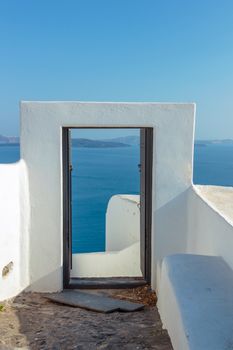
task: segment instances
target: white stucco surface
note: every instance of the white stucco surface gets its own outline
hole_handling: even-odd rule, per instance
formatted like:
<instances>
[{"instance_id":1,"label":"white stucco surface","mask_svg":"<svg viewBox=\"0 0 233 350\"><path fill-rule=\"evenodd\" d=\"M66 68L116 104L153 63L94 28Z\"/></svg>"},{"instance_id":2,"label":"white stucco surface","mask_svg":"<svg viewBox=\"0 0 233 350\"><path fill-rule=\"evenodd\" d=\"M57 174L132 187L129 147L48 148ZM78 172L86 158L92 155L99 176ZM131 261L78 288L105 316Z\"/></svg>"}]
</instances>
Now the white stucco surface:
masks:
<instances>
[{"instance_id":1,"label":"white stucco surface","mask_svg":"<svg viewBox=\"0 0 233 350\"><path fill-rule=\"evenodd\" d=\"M188 190L192 183L193 133L195 106L191 104L125 103L90 103L68 102L21 102L21 157L27 163L31 211L30 218L30 290L43 291L54 291L62 289L62 266L63 262L62 251L62 154L61 135L62 127L152 127L154 131L153 156L152 233L152 286L156 288L156 276L159 271L161 258L170 252L185 251L185 234L187 227L186 213L187 209L183 194ZM169 213L173 218L177 217L177 223L168 227L169 231L165 233L163 217L168 221ZM178 208L174 203L180 204Z\"/></svg>"},{"instance_id":2,"label":"white stucco surface","mask_svg":"<svg viewBox=\"0 0 233 350\"><path fill-rule=\"evenodd\" d=\"M161 291L158 306L163 324L168 330L174 350L216 350L231 349L233 342L233 319L232 315L233 305L233 270L219 257L183 254L166 257L163 262L160 287Z\"/></svg>"},{"instance_id":3,"label":"white stucco surface","mask_svg":"<svg viewBox=\"0 0 233 350\"><path fill-rule=\"evenodd\" d=\"M228 287L232 296L232 290L230 272L233 267L233 242L232 209L233 189L213 186L196 186L192 185L193 138L195 106L191 104L123 103L37 102L22 102L21 107L21 162L10 165L0 165L0 210L1 214L0 227L0 265L1 273L9 263L12 269L4 276L0 275L0 300L16 295L23 289L47 292L59 291L63 288L62 272L63 260L62 153L62 127L152 127L154 132L153 149L152 209L151 281L152 287L157 290L160 311L164 325L169 331L175 349L185 349L196 343L197 332L193 330L195 311L194 303L208 309L203 318L213 331L211 306L217 305L217 312L221 320L232 326L225 318L228 313L226 305L219 302L226 298L228 306L232 299L224 294ZM122 195L111 199L106 217L107 229L114 233L107 244L110 252L102 254L75 254L72 276L80 274L79 267L83 265L91 276L98 277L101 273L113 275L116 270L116 258L121 260L119 272L123 276L130 255L139 257L138 248L135 215L135 199L127 200ZM170 257L163 260L167 255L185 253L207 255L201 259L204 268L199 266L199 275L195 258L188 260L181 259L175 269L170 269ZM211 303L205 303L208 287L213 281L217 281L219 291L215 290ZM187 295L181 291L189 291L188 280L191 275L191 288L197 291L197 298L191 295L190 303L186 303ZM124 216L127 210L132 220L131 225L118 218ZM123 232L125 227L131 231L130 240L125 243ZM217 276L215 280L204 279L200 272L214 277L214 271ZM225 337L225 330L222 322L221 331L222 338L216 338L216 344ZM190 340L187 336L187 329L192 329ZM206 288L202 294L200 288ZM120 208L113 212L115 206Z\"/></svg>"},{"instance_id":4,"label":"white stucco surface","mask_svg":"<svg viewBox=\"0 0 233 350\"><path fill-rule=\"evenodd\" d=\"M192 254L202 254L210 257L217 256L219 260L221 257L233 270L233 260L232 249L233 245L232 206L232 188L209 186L192 186L189 190L184 193L179 199L169 204L167 210L161 218L161 226L164 222L164 232L167 240L165 250L170 250L170 254L186 252ZM188 349L211 349L211 347L190 346L189 338L185 336L190 334L184 326L182 311L182 302L185 302L185 296L181 293L179 297L179 303L175 293L176 284L182 280L181 286L184 286L185 281L197 292L193 284L197 280L194 275L194 271L191 265L187 263L185 255L180 261L181 267L176 267L180 272L185 270L185 275L180 275L178 282L170 278L167 265L169 258L165 258L163 265L161 278L158 284L158 301L159 311L162 318L163 326L168 329L174 348L179 350ZM207 311L200 315L206 323L210 338L214 338L213 322L212 313ZM232 311L232 304L228 301L228 306L224 305L222 312L218 314L219 320L214 319L219 324L218 334L224 334L226 329L222 320L225 320L224 315L224 311L229 307ZM233 288L228 289L230 285L226 283L227 278L218 285L219 291L219 298L223 288L226 288L225 292L233 293ZM193 340L198 341L202 327L201 321L199 327L195 326L195 323L190 325L191 332L196 327ZM195 299L197 303L192 308L199 310L202 306L201 301L190 295L190 303ZM206 270L211 277L211 271L209 270L207 260L203 258L203 266L199 269ZM173 231L181 239L177 243L170 239ZM199 288L205 288L205 280L198 279ZM193 313L192 309L188 308L185 312L191 317ZM216 299L211 306L215 310ZM224 349L223 344L222 347L213 347L213 349ZM233 322L232 312L229 321ZM230 280L233 278L229 272L228 276ZM166 222L166 213L169 218ZM214 273L220 273L216 269ZM217 304L220 309L222 307ZM213 344L211 340L209 344Z\"/></svg>"},{"instance_id":5,"label":"white stucco surface","mask_svg":"<svg viewBox=\"0 0 233 350\"><path fill-rule=\"evenodd\" d=\"M154 132L153 148L152 215L151 277L152 287L158 291L158 303L163 323L168 330L175 349L222 349L224 338L226 348L232 346L233 340L228 336L233 327L232 322L232 311L233 227L233 189L213 186L193 186L192 181L193 147L193 137L195 106L190 104L122 103L37 102L22 102L21 107L21 162L9 165L0 165L0 272L0 301L16 295L23 289L47 292L59 291L63 288L62 271L63 259L62 156L62 127L152 127ZM79 267L83 265L90 276L96 277L103 273L112 277L120 259L117 269L122 277L128 266L129 257L139 257L137 238L139 233L135 219L135 198L128 200L121 195L111 198L106 217L108 230L113 233L107 243L108 253L75 254L72 275L81 276ZM131 233L126 243L123 232L126 227ZM185 255L178 255L174 258L164 258L178 253L187 253L192 254L190 258ZM139 265L135 264L133 274L138 275ZM6 266L11 266L9 272L2 276ZM125 221L127 211L131 221ZM202 312L201 321L199 317L198 310ZM197 254L206 256L197 258ZM213 348L206 343L206 338Z\"/></svg>"},{"instance_id":6,"label":"white stucco surface","mask_svg":"<svg viewBox=\"0 0 233 350\"><path fill-rule=\"evenodd\" d=\"M92 253L72 254L72 264L71 277L142 277L142 273L140 269L140 243L136 242L128 247L119 251L107 252Z\"/></svg>"},{"instance_id":7,"label":"white stucco surface","mask_svg":"<svg viewBox=\"0 0 233 350\"><path fill-rule=\"evenodd\" d=\"M23 161L17 163L11 164L0 165L0 250L0 301L14 296L26 287L28 286L29 279L28 264L28 218L29 212L27 188L27 180L26 167ZM6 274L2 273L5 269Z\"/></svg>"},{"instance_id":8,"label":"white stucco surface","mask_svg":"<svg viewBox=\"0 0 233 350\"><path fill-rule=\"evenodd\" d=\"M108 203L106 214L106 252L90 253L80 253L72 254L72 266L71 277L141 277L142 273L140 269L140 211L139 207L140 197L137 195L126 195L119 194L111 197Z\"/></svg>"},{"instance_id":9,"label":"white stucco surface","mask_svg":"<svg viewBox=\"0 0 233 350\"><path fill-rule=\"evenodd\" d=\"M195 192L205 201L217 212L222 216L232 225L233 225L233 187L213 186L207 186L196 185L194 188Z\"/></svg>"},{"instance_id":10,"label":"white stucco surface","mask_svg":"<svg viewBox=\"0 0 233 350\"><path fill-rule=\"evenodd\" d=\"M223 342L228 349L233 343L228 331L233 328L232 321L232 311L233 227L233 189L213 186L196 186L192 185L193 137L195 109L194 104L114 103L46 102L21 102L21 162L9 165L0 165L0 273L0 300L15 296L23 289L46 292L58 291L63 288L62 272L63 260L62 153L62 127L152 127L154 132L153 149L152 209L151 281L152 287L158 291L158 303L163 323L168 330L175 349L222 349ZM112 232L107 241L108 253L74 254L72 275L83 277L79 267L85 266L85 276L115 276L116 266L120 260L117 270L122 277L127 270L129 258L139 258L138 225L135 220L137 200L119 195L111 199L106 216L107 230ZM132 275L138 276L139 264L134 264ZM126 228L130 231L129 240L125 241L124 232ZM165 257L179 253L188 253L193 255L177 255L173 258ZM6 266L10 266L10 270L2 276ZM131 224L124 218L130 217ZM198 258L194 255L206 255Z\"/></svg>"},{"instance_id":11,"label":"white stucco surface","mask_svg":"<svg viewBox=\"0 0 233 350\"><path fill-rule=\"evenodd\" d=\"M188 209L188 226L186 242L186 252L198 254L221 256L229 265L233 270L233 256L232 252L233 242L233 236L232 215L231 211L232 203L232 188L228 188L211 186L194 186L188 193L188 199L187 203Z\"/></svg>"},{"instance_id":12,"label":"white stucco surface","mask_svg":"<svg viewBox=\"0 0 233 350\"><path fill-rule=\"evenodd\" d=\"M140 239L140 195L126 195L120 194L112 197L109 202L107 207L106 218L106 251L119 251L139 241ZM140 265L140 253L139 251L138 260Z\"/></svg>"}]
</instances>

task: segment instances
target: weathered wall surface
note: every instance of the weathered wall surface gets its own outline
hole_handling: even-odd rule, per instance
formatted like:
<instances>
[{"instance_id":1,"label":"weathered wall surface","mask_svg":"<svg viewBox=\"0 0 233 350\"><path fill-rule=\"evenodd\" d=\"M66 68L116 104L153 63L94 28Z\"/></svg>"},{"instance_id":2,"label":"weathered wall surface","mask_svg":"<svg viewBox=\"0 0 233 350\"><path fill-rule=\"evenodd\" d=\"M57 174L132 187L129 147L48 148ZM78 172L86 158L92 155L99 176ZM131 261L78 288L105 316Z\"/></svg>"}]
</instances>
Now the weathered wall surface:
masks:
<instances>
[{"instance_id":1,"label":"weathered wall surface","mask_svg":"<svg viewBox=\"0 0 233 350\"><path fill-rule=\"evenodd\" d=\"M21 161L13 164L0 165L0 247L1 251L0 256L0 301L14 296L27 286L29 281L28 274L28 235L29 213L27 189L27 179L26 168L25 163Z\"/></svg>"},{"instance_id":2,"label":"weathered wall surface","mask_svg":"<svg viewBox=\"0 0 233 350\"><path fill-rule=\"evenodd\" d=\"M166 244L167 234L164 234L164 223L160 221L164 216L168 222L170 213L175 221L175 215L169 203L177 201L181 207L173 209L179 214L185 215L186 207L186 202L182 200L182 194L192 185L193 132L195 108L193 104L124 103L90 103L68 102L21 102L21 156L27 164L28 168L30 201L31 207L30 246L30 284L32 290L41 291L54 291L62 289L62 266L63 262L62 251L62 155L61 132L63 127L152 127L154 131L153 156L152 231L152 287L156 286L156 272L162 258L172 250L172 243L177 241L177 233L181 243L185 240L187 229L186 219L179 219L176 227L181 231L177 232L172 225L168 226L170 239L169 245ZM179 246L175 243L175 250L183 250ZM171 208L166 213L166 208Z\"/></svg>"}]
</instances>

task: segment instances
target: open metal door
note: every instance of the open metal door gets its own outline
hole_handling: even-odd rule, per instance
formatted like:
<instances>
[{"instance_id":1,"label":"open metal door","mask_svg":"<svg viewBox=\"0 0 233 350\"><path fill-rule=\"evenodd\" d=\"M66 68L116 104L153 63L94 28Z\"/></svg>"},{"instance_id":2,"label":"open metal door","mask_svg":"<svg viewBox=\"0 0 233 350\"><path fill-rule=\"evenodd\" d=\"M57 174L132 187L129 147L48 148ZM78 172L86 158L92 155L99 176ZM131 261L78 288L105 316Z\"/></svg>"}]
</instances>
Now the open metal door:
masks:
<instances>
[{"instance_id":1,"label":"open metal door","mask_svg":"<svg viewBox=\"0 0 233 350\"><path fill-rule=\"evenodd\" d=\"M68 189L69 201L69 243L69 253L70 267L72 270L72 168L72 144L71 135L71 131L69 128L68 133L68 163L69 169L68 167L69 175L69 185Z\"/></svg>"},{"instance_id":2,"label":"open metal door","mask_svg":"<svg viewBox=\"0 0 233 350\"><path fill-rule=\"evenodd\" d=\"M67 128L62 128L62 140L63 162L63 233L64 237L63 242L63 283L64 287L68 287L70 280L70 271L72 267L72 186L72 152L70 130Z\"/></svg>"},{"instance_id":3,"label":"open metal door","mask_svg":"<svg viewBox=\"0 0 233 350\"><path fill-rule=\"evenodd\" d=\"M145 129L141 129L140 132L140 162L139 166L140 172L140 266L142 273L143 276L145 276L145 184L145 152L146 134Z\"/></svg>"},{"instance_id":4,"label":"open metal door","mask_svg":"<svg viewBox=\"0 0 233 350\"><path fill-rule=\"evenodd\" d=\"M140 179L140 267L145 280L150 284L151 274L151 223L152 201L152 166L153 144L153 128L141 128L140 133L140 170L141 174Z\"/></svg>"},{"instance_id":5,"label":"open metal door","mask_svg":"<svg viewBox=\"0 0 233 350\"><path fill-rule=\"evenodd\" d=\"M70 130L71 128L64 127L62 130L63 158L63 236L63 287L66 288L112 288L133 287L147 283L150 283L151 277L151 228L152 206L152 170L153 148L153 128L140 128L140 161L139 168L141 173L140 180L140 266L142 274L142 277L138 278L130 277L125 279L99 278L82 279L71 277L72 259L72 161L72 150Z\"/></svg>"}]
</instances>

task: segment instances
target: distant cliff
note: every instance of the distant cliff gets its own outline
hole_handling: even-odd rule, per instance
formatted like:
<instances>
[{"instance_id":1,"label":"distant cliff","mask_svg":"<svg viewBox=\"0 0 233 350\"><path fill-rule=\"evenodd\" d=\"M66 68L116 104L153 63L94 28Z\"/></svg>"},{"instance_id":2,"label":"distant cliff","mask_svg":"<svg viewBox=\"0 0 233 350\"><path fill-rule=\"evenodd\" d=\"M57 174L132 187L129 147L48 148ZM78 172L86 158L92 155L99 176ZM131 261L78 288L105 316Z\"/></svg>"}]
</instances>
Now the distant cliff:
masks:
<instances>
[{"instance_id":1,"label":"distant cliff","mask_svg":"<svg viewBox=\"0 0 233 350\"><path fill-rule=\"evenodd\" d=\"M210 145L216 144L225 145L233 145L233 139L223 139L221 140L216 139L212 140L196 140L195 142L195 146L204 147Z\"/></svg>"},{"instance_id":2,"label":"distant cliff","mask_svg":"<svg viewBox=\"0 0 233 350\"><path fill-rule=\"evenodd\" d=\"M135 146L140 144L140 136L138 135L128 135L130 136L125 136L109 139L105 139L102 141L106 141L119 142L121 143L130 145Z\"/></svg>"},{"instance_id":3,"label":"distant cliff","mask_svg":"<svg viewBox=\"0 0 233 350\"><path fill-rule=\"evenodd\" d=\"M140 138L138 135L125 136L109 139L98 140L94 140L82 138L76 138L72 139L72 147L97 148L107 148L126 147L135 146L140 144ZM233 145L233 139L224 139L220 140L214 139L216 140L195 140L195 147L205 147L209 145L217 144L222 145ZM10 146L15 146L19 145L20 141L19 137L11 136L10 137L6 136L0 135L0 147L5 145Z\"/></svg>"},{"instance_id":4,"label":"distant cliff","mask_svg":"<svg viewBox=\"0 0 233 350\"><path fill-rule=\"evenodd\" d=\"M92 148L109 148L130 147L130 145L124 143L111 141L112 140L106 141L99 140L95 140L80 138L76 138L78 139L72 139L72 145L73 147Z\"/></svg>"},{"instance_id":5,"label":"distant cliff","mask_svg":"<svg viewBox=\"0 0 233 350\"><path fill-rule=\"evenodd\" d=\"M95 148L107 148L126 147L130 147L130 145L125 143L113 141L112 139L104 141L102 140L95 140L80 138L76 138L78 139L72 139L72 146L74 147ZM20 139L19 141L19 137L9 137L1 135L0 136L0 146L15 146L19 145Z\"/></svg>"},{"instance_id":6,"label":"distant cliff","mask_svg":"<svg viewBox=\"0 0 233 350\"><path fill-rule=\"evenodd\" d=\"M9 137L1 135L0 135L0 145L19 145L19 137L13 137L15 136Z\"/></svg>"}]
</instances>

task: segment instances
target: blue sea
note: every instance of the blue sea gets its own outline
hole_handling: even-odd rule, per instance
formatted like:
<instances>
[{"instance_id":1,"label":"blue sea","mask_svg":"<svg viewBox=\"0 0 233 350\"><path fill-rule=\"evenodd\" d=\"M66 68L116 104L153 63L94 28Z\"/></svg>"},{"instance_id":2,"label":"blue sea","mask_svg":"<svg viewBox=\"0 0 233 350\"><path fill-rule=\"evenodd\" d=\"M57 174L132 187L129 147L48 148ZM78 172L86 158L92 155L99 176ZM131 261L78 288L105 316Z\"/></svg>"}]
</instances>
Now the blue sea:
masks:
<instances>
[{"instance_id":1,"label":"blue sea","mask_svg":"<svg viewBox=\"0 0 233 350\"><path fill-rule=\"evenodd\" d=\"M139 187L139 174L138 170L139 158L139 147L134 146L122 148L72 148L72 155L73 170L72 175L72 211L73 215L72 220L72 252L84 252L105 251L105 215L108 201L112 195L121 193L138 194L140 190ZM233 145L212 144L205 147L195 147L194 164L194 184L233 186ZM0 146L0 163L11 163L19 160L19 146Z\"/></svg>"}]
</instances>

